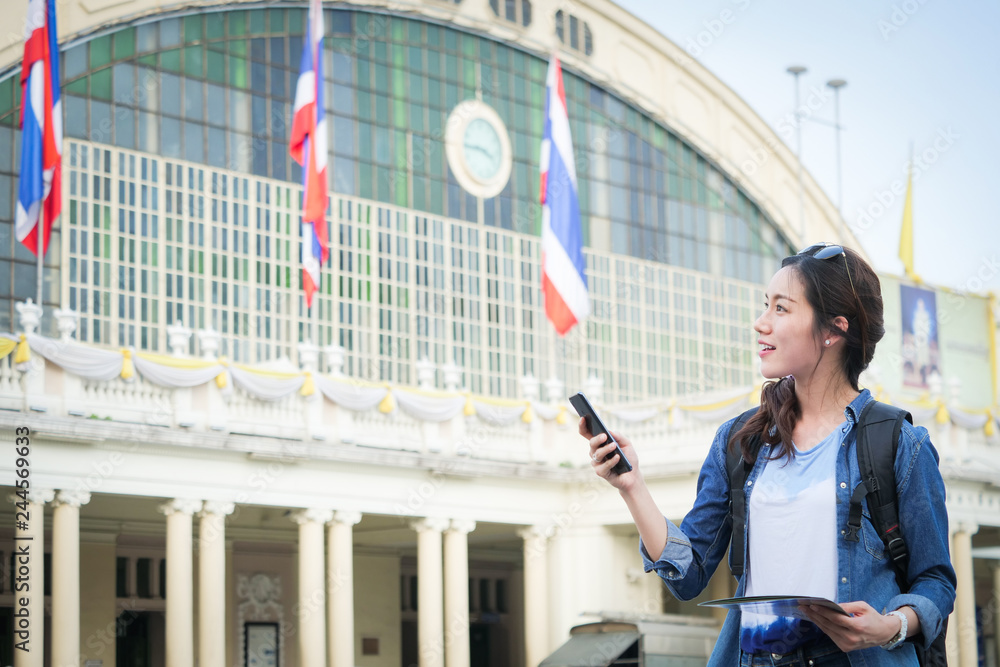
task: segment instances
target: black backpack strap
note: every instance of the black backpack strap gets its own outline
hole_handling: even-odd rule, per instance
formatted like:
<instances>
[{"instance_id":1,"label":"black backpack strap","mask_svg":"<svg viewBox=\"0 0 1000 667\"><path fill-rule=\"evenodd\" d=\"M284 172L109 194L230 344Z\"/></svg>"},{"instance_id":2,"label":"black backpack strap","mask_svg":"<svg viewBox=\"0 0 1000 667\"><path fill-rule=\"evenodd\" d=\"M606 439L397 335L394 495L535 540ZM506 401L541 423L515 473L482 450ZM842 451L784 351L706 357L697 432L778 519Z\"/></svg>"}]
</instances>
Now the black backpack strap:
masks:
<instances>
[{"instance_id":1,"label":"black backpack strap","mask_svg":"<svg viewBox=\"0 0 1000 667\"><path fill-rule=\"evenodd\" d=\"M873 526L880 537L892 561L900 591L905 592L908 588L906 573L908 561L908 551L899 522L894 463L900 434L904 418L912 424L912 417L908 412L873 400L866 405L859 418L859 429L857 439L857 455L860 471L861 481L852 494L847 531L845 539L858 542L862 518L862 500L867 500Z\"/></svg>"},{"instance_id":2,"label":"black backpack strap","mask_svg":"<svg viewBox=\"0 0 1000 667\"><path fill-rule=\"evenodd\" d=\"M734 449L732 439L759 409L755 407L741 414L731 426L727 434L726 465L729 476L729 494L730 504L729 517L732 527L732 534L729 559L730 569L734 577L739 578L744 572L745 534L743 529L746 519L746 506L744 485L752 465L744 461L739 446ZM760 436L754 436L753 449L759 448L761 440Z\"/></svg>"}]
</instances>

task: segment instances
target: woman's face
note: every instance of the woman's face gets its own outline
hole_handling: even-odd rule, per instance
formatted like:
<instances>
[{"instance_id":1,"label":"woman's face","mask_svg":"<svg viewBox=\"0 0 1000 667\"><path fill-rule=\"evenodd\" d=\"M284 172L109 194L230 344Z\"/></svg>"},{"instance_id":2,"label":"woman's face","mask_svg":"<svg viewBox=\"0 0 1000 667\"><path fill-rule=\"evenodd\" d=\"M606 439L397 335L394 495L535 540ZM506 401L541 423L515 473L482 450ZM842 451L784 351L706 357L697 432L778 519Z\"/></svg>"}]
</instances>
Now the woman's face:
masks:
<instances>
[{"instance_id":1,"label":"woman's face","mask_svg":"<svg viewBox=\"0 0 1000 667\"><path fill-rule=\"evenodd\" d=\"M766 378L776 378L792 375L801 378L811 373L819 360L821 345L814 333L814 311L806 298L804 286L796 270L792 267L783 267L772 277L765 294L765 308L754 324L754 330L760 335L758 340L762 375Z\"/></svg>"}]
</instances>

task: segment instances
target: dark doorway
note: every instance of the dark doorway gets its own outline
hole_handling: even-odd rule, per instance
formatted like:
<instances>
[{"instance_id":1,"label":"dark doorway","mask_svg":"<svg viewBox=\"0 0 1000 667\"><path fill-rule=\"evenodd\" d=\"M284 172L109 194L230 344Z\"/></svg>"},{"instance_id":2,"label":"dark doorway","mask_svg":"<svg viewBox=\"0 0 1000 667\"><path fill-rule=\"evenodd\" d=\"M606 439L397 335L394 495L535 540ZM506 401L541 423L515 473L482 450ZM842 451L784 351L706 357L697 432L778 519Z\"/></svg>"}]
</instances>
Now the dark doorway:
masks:
<instances>
[{"instance_id":1,"label":"dark doorway","mask_svg":"<svg viewBox=\"0 0 1000 667\"><path fill-rule=\"evenodd\" d=\"M150 634L150 622L151 614L144 612L125 611L118 618L116 622L116 667L152 667L152 650Z\"/></svg>"},{"instance_id":2,"label":"dark doorway","mask_svg":"<svg viewBox=\"0 0 1000 667\"><path fill-rule=\"evenodd\" d=\"M418 667L419 661L417 622L413 621L403 620L401 630L401 647L402 667Z\"/></svg>"},{"instance_id":3,"label":"dark doorway","mask_svg":"<svg viewBox=\"0 0 1000 667\"><path fill-rule=\"evenodd\" d=\"M14 629L14 621L13 608L8 607L0 608L0 664L7 665L13 664L13 647L15 640L13 635Z\"/></svg>"}]
</instances>

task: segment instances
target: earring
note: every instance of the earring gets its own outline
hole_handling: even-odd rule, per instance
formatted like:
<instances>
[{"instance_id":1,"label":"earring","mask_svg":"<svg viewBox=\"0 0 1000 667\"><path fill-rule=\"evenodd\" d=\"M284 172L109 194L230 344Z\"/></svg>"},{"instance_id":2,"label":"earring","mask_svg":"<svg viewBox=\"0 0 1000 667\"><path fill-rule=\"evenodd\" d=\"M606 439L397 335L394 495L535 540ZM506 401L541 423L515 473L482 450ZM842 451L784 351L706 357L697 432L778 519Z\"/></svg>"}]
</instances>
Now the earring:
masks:
<instances>
[{"instance_id":1,"label":"earring","mask_svg":"<svg viewBox=\"0 0 1000 667\"><path fill-rule=\"evenodd\" d=\"M829 346L831 343L831 342L828 338L825 342L825 345Z\"/></svg>"}]
</instances>

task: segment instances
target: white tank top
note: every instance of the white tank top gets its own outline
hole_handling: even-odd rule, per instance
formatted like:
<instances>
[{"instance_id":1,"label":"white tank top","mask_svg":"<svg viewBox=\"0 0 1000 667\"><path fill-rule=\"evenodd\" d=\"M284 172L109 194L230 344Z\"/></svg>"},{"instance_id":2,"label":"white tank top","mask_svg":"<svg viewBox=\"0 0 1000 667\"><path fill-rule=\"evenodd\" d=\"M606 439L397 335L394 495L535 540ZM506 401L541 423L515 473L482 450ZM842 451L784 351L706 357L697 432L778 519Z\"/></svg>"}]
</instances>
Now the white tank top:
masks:
<instances>
[{"instance_id":1,"label":"white tank top","mask_svg":"<svg viewBox=\"0 0 1000 667\"><path fill-rule=\"evenodd\" d=\"M795 456L790 462L783 458L769 461L753 485L749 505L747 596L782 595L821 597L836 601L837 590L836 461L848 424L844 422L820 443L803 452L796 449ZM744 612L741 627L741 648L746 652L764 651L784 653L820 634L812 623L796 619Z\"/></svg>"}]
</instances>

